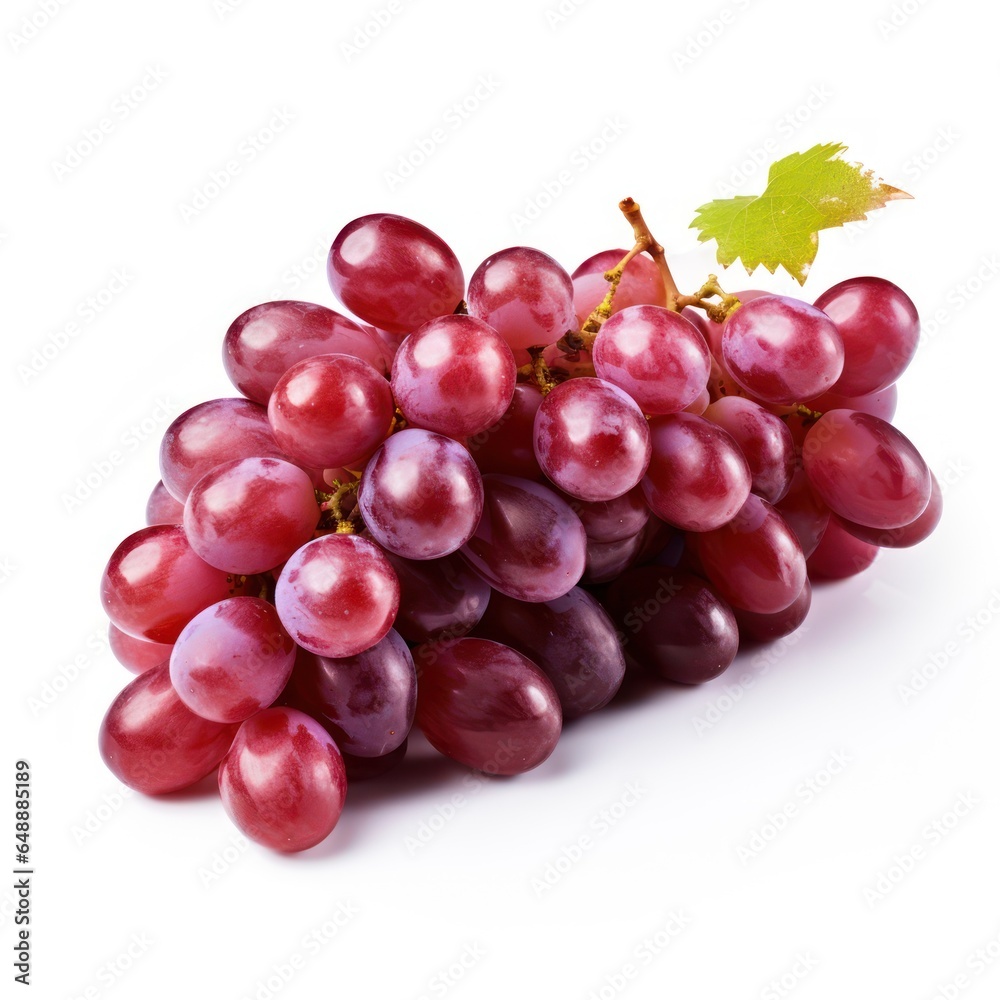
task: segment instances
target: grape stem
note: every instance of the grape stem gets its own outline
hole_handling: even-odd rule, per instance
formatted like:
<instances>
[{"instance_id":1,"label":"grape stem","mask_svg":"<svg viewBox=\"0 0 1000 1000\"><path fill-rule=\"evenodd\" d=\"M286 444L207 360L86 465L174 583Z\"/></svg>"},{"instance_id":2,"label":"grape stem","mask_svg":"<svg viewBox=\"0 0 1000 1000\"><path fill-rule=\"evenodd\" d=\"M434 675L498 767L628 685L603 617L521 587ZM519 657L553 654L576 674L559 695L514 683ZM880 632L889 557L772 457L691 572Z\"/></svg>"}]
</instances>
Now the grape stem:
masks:
<instances>
[{"instance_id":1,"label":"grape stem","mask_svg":"<svg viewBox=\"0 0 1000 1000\"><path fill-rule=\"evenodd\" d=\"M672 299L668 299L668 306L678 312L687 307L699 308L705 311L711 320L718 323L724 322L741 304L737 296L725 292L720 285L716 275L711 274L701 288L693 295L678 295ZM717 295L722 301L717 303L709 300Z\"/></svg>"},{"instance_id":2,"label":"grape stem","mask_svg":"<svg viewBox=\"0 0 1000 1000\"><path fill-rule=\"evenodd\" d=\"M355 523L359 517L359 510L357 505L345 516L341 505L343 500L350 494L356 493L360 484L358 480L341 483L338 479L332 482L333 491L329 493L317 490L316 496L322 514L321 521L321 526L325 527L334 526L337 534L350 534L355 532Z\"/></svg>"},{"instance_id":3,"label":"grape stem","mask_svg":"<svg viewBox=\"0 0 1000 1000\"><path fill-rule=\"evenodd\" d=\"M532 361L518 369L518 374L525 376L538 387L544 397L556 387L557 382L542 355L542 348L531 349Z\"/></svg>"},{"instance_id":4,"label":"grape stem","mask_svg":"<svg viewBox=\"0 0 1000 1000\"><path fill-rule=\"evenodd\" d=\"M657 265L665 290L667 308L679 312L688 307L701 308L713 321L721 323L741 305L738 298L725 292L719 284L717 276L711 275L702 287L693 295L681 294L671 273L663 246L656 240L644 219L639 205L630 196L619 202L619 208L633 228L634 245L616 266L603 275L610 285L607 294L587 318L580 330L567 333L559 345L565 350L591 350L600 328L610 315L614 298L626 267L640 253L646 252ZM718 295L720 302L710 301Z\"/></svg>"}]
</instances>

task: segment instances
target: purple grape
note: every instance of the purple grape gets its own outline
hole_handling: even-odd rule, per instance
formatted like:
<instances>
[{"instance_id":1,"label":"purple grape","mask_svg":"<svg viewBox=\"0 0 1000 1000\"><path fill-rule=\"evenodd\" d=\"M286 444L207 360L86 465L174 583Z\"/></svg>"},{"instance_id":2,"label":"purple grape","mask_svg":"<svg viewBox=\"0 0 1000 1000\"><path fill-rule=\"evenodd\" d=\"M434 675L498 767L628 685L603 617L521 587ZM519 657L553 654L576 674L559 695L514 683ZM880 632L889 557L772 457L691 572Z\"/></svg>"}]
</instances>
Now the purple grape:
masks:
<instances>
[{"instance_id":1,"label":"purple grape","mask_svg":"<svg viewBox=\"0 0 1000 1000\"><path fill-rule=\"evenodd\" d=\"M390 629L382 640L371 648L353 656L338 659L321 657L304 650L300 651L284 699L285 703L304 712L322 724L342 751L358 757L380 757L392 752L405 740L413 722L416 704L417 678L412 657L406 644L396 631Z\"/></svg>"},{"instance_id":2,"label":"purple grape","mask_svg":"<svg viewBox=\"0 0 1000 1000\"><path fill-rule=\"evenodd\" d=\"M936 478L931 472L931 492L929 501L923 512L913 521L900 527L889 529L872 528L837 518L839 525L856 538L879 547L898 548L910 547L926 539L934 530L939 522L943 512L943 494Z\"/></svg>"},{"instance_id":3,"label":"purple grape","mask_svg":"<svg viewBox=\"0 0 1000 1000\"><path fill-rule=\"evenodd\" d=\"M429 431L411 428L392 435L374 454L365 468L358 493L358 502L368 531L381 546L404 558L422 560L440 558L457 550L469 540L479 521L483 507L483 491L481 475L471 455L462 445L451 439Z\"/></svg>"},{"instance_id":4,"label":"purple grape","mask_svg":"<svg viewBox=\"0 0 1000 1000\"><path fill-rule=\"evenodd\" d=\"M507 646L479 638L461 638L418 647L413 656L419 667L417 721L431 745L445 756L490 775L513 775L535 768L550 756L561 734L562 718L559 699L549 679L531 660Z\"/></svg>"},{"instance_id":5,"label":"purple grape","mask_svg":"<svg viewBox=\"0 0 1000 1000\"><path fill-rule=\"evenodd\" d=\"M581 521L558 495L538 483L489 473L483 479L485 498L483 514L475 533L460 551L467 563L495 589L515 599L535 602L552 600L568 592L580 579L585 565L586 537Z\"/></svg>"},{"instance_id":6,"label":"purple grape","mask_svg":"<svg viewBox=\"0 0 1000 1000\"><path fill-rule=\"evenodd\" d=\"M115 626L134 638L165 644L174 643L184 626L201 610L230 596L233 582L226 573L207 564L193 551L180 525L157 525L144 528L128 537L116 548L105 569L101 583L101 596L105 612Z\"/></svg>"},{"instance_id":7,"label":"purple grape","mask_svg":"<svg viewBox=\"0 0 1000 1000\"><path fill-rule=\"evenodd\" d=\"M158 524L181 524L183 520L184 504L173 497L166 488L162 481L158 481L148 499L145 514L146 525L150 526Z\"/></svg>"},{"instance_id":8,"label":"purple grape","mask_svg":"<svg viewBox=\"0 0 1000 1000\"><path fill-rule=\"evenodd\" d=\"M279 851L296 852L316 845L332 832L342 812L347 786L344 764L337 746L319 723L297 710L282 707L266 709L242 724L219 769L219 788L224 808L237 827L251 840Z\"/></svg>"},{"instance_id":9,"label":"purple grape","mask_svg":"<svg viewBox=\"0 0 1000 1000\"><path fill-rule=\"evenodd\" d=\"M109 622L108 629L108 643L113 654L120 663L133 673L139 674L168 661L173 645L154 642L136 638L116 627L113 623Z\"/></svg>"},{"instance_id":10,"label":"purple grape","mask_svg":"<svg viewBox=\"0 0 1000 1000\"><path fill-rule=\"evenodd\" d=\"M476 636L501 643L524 654L548 676L558 694L564 719L573 718L601 708L609 702L619 688L624 675L625 664L613 623L604 610L590 594L577 586L564 596L548 602L530 603L515 600L497 592L492 596L485 614L475 631Z\"/></svg>"},{"instance_id":11,"label":"purple grape","mask_svg":"<svg viewBox=\"0 0 1000 1000\"><path fill-rule=\"evenodd\" d=\"M543 399L541 391L535 385L520 383L515 386L511 403L504 415L492 426L468 438L466 445L482 473L496 473L529 479L541 479L543 475L534 452L534 419Z\"/></svg>"},{"instance_id":12,"label":"purple grape","mask_svg":"<svg viewBox=\"0 0 1000 1000\"><path fill-rule=\"evenodd\" d=\"M878 546L857 538L848 532L835 516L830 521L819 544L807 561L808 575L814 580L835 580L844 579L856 575L871 566L880 551Z\"/></svg>"},{"instance_id":13,"label":"purple grape","mask_svg":"<svg viewBox=\"0 0 1000 1000\"><path fill-rule=\"evenodd\" d=\"M847 409L871 414L891 423L897 407L898 394L896 384L887 387L868 394L855 396L842 396L830 391L805 403L809 408L821 413L835 409Z\"/></svg>"},{"instance_id":14,"label":"purple grape","mask_svg":"<svg viewBox=\"0 0 1000 1000\"><path fill-rule=\"evenodd\" d=\"M118 695L106 713L99 731L99 748L106 765L127 786L148 795L164 794L189 787L212 772L227 753L237 732L237 726L222 724L204 719L190 711L183 703L171 685L168 664L164 663L133 679Z\"/></svg>"},{"instance_id":15,"label":"purple grape","mask_svg":"<svg viewBox=\"0 0 1000 1000\"><path fill-rule=\"evenodd\" d=\"M607 501L586 502L564 494L565 500L581 520L589 542L604 543L620 541L634 536L642 530L650 519L651 514L640 485L624 494Z\"/></svg>"},{"instance_id":16,"label":"purple grape","mask_svg":"<svg viewBox=\"0 0 1000 1000\"><path fill-rule=\"evenodd\" d=\"M740 638L760 642L771 642L795 631L805 619L811 606L812 587L808 577L799 595L787 608L773 614L761 614L734 608L734 613L739 630Z\"/></svg>"},{"instance_id":17,"label":"purple grape","mask_svg":"<svg viewBox=\"0 0 1000 1000\"><path fill-rule=\"evenodd\" d=\"M666 293L658 266L650 257L640 254L630 261L624 270L613 300L611 310L612 315L634 305L666 306ZM583 262L572 273L574 308L580 324L584 323L593 311L606 297L609 286L603 275L616 267L626 254L625 250L607 250L594 255Z\"/></svg>"},{"instance_id":18,"label":"purple grape","mask_svg":"<svg viewBox=\"0 0 1000 1000\"><path fill-rule=\"evenodd\" d=\"M457 553L437 560L409 561L386 550L385 555L398 576L401 590L400 603L394 628L410 643L427 642L445 638L458 638L471 632L482 616L491 597L491 588Z\"/></svg>"},{"instance_id":19,"label":"purple grape","mask_svg":"<svg viewBox=\"0 0 1000 1000\"><path fill-rule=\"evenodd\" d=\"M739 636L733 611L708 583L690 574L655 565L631 568L610 586L605 603L622 636L621 642L633 660L670 681L687 684L703 683L719 675L732 663L738 649Z\"/></svg>"},{"instance_id":20,"label":"purple grape","mask_svg":"<svg viewBox=\"0 0 1000 1000\"><path fill-rule=\"evenodd\" d=\"M815 494L804 469L800 466L795 471L789 489L783 498L776 504L775 508L795 535L807 559L817 547L830 520L830 510Z\"/></svg>"}]
</instances>

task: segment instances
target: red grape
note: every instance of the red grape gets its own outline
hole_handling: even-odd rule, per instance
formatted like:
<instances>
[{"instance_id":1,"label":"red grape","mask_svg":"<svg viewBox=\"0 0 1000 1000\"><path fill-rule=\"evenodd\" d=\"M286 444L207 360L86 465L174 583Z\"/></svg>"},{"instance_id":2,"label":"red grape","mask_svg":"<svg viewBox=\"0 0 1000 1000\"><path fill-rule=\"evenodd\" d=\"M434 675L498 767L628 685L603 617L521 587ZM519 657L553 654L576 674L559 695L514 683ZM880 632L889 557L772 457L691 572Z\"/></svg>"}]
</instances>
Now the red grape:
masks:
<instances>
[{"instance_id":1,"label":"red grape","mask_svg":"<svg viewBox=\"0 0 1000 1000\"><path fill-rule=\"evenodd\" d=\"M275 592L275 602L281 622L298 644L319 655L334 657L352 656L375 645L392 626L399 604L399 582L384 554L370 541L351 534L329 534L308 542L287 561L279 576Z\"/></svg>"},{"instance_id":2,"label":"red grape","mask_svg":"<svg viewBox=\"0 0 1000 1000\"><path fill-rule=\"evenodd\" d=\"M280 851L291 852L302 851L318 844L332 832L342 812L347 786L344 762L334 741L318 722L296 709L280 707L265 709L242 724L219 769L219 785L224 807L236 826L251 840Z\"/></svg>"},{"instance_id":3,"label":"red grape","mask_svg":"<svg viewBox=\"0 0 1000 1000\"><path fill-rule=\"evenodd\" d=\"M623 495L637 485L646 471L650 458L650 436L647 422L638 406L625 392L608 382L595 378L576 378L560 384L546 396L536 415L534 425L534 446L537 459L548 478L569 495L587 501L608 501Z\"/></svg>"},{"instance_id":4,"label":"red grape","mask_svg":"<svg viewBox=\"0 0 1000 1000\"><path fill-rule=\"evenodd\" d=\"M453 312L463 298L464 276L455 254L439 236L420 224L401 216L381 213L360 217L347 224L336 237L329 252L327 273L331 290L347 308L366 322L389 333L409 333L430 319Z\"/></svg>"},{"instance_id":5,"label":"red grape","mask_svg":"<svg viewBox=\"0 0 1000 1000\"><path fill-rule=\"evenodd\" d=\"M420 669L418 689L417 720L429 742L443 754L470 767L492 775L513 775L535 768L550 756L561 733L562 717L558 696L549 679L534 663L520 653L499 643L477 638L461 638L418 647L414 655Z\"/></svg>"},{"instance_id":6,"label":"red grape","mask_svg":"<svg viewBox=\"0 0 1000 1000\"><path fill-rule=\"evenodd\" d=\"M101 725L99 737L99 748L106 765L124 784L143 793L153 795L176 791L192 785L212 772L229 749L238 727L206 720L190 711L182 702L171 684L168 665L164 663L141 674L122 690L108 710Z\"/></svg>"},{"instance_id":7,"label":"red grape","mask_svg":"<svg viewBox=\"0 0 1000 1000\"><path fill-rule=\"evenodd\" d=\"M357 468L366 460L388 434L394 411L392 394L388 382L366 361L340 354L329 354L309 358L294 365L279 379L271 396L267 412L275 438L288 455L310 468L346 467Z\"/></svg>"}]
</instances>

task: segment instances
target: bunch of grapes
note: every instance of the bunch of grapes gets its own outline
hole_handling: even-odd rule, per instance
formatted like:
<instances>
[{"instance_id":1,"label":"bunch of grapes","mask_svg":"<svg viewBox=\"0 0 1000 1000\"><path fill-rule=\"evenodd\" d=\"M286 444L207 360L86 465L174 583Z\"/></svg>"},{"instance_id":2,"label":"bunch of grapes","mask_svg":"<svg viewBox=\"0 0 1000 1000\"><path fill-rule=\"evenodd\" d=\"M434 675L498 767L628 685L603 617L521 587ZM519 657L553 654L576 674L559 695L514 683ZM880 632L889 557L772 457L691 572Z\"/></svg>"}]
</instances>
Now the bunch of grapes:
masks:
<instances>
[{"instance_id":1,"label":"bunch of grapes","mask_svg":"<svg viewBox=\"0 0 1000 1000\"><path fill-rule=\"evenodd\" d=\"M614 250L591 256L572 275L539 250L516 246L488 257L466 282L456 255L435 233L408 219L382 213L354 220L336 236L327 262L331 288L356 321L320 305L294 301L265 302L238 316L224 337L224 367L241 396L205 402L176 417L161 442L161 476L146 506L147 526L126 538L112 554L101 583L113 651L137 676L115 699L100 728L101 755L123 783L151 795L184 788L217 771L223 807L248 838L283 851L305 850L329 835L341 814L348 782L379 776L402 760L414 724L438 752L487 775L513 775L538 766L553 752L565 720L597 710L612 700L628 670L652 672L674 683L695 684L719 676L742 644L774 640L798 628L810 608L810 580L847 577L869 566L880 548L911 546L931 533L941 515L941 490L913 444L891 424L899 378L918 345L918 315L909 297L885 279L858 277L828 289L814 304L754 290L727 297L704 315L671 294L664 268L650 256Z\"/></svg>"}]
</instances>

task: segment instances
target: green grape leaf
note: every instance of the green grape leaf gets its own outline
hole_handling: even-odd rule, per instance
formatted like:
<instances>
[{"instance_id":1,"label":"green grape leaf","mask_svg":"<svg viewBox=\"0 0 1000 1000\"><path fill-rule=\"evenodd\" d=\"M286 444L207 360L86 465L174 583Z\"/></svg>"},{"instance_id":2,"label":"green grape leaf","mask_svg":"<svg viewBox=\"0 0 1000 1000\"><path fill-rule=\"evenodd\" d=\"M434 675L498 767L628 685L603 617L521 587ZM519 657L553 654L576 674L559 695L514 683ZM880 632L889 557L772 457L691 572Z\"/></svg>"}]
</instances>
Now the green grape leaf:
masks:
<instances>
[{"instance_id":1,"label":"green grape leaf","mask_svg":"<svg viewBox=\"0 0 1000 1000\"><path fill-rule=\"evenodd\" d=\"M765 192L758 196L743 196L713 201L699 207L690 228L700 229L699 242L717 240L717 260L726 268L740 258L749 275L761 264L773 274L780 264L802 285L818 250L818 231L865 219L869 211L884 207L889 200L908 199L911 195L881 182L872 171L838 158L847 147L839 143L818 144L804 153L793 153L771 165Z\"/></svg>"}]
</instances>

